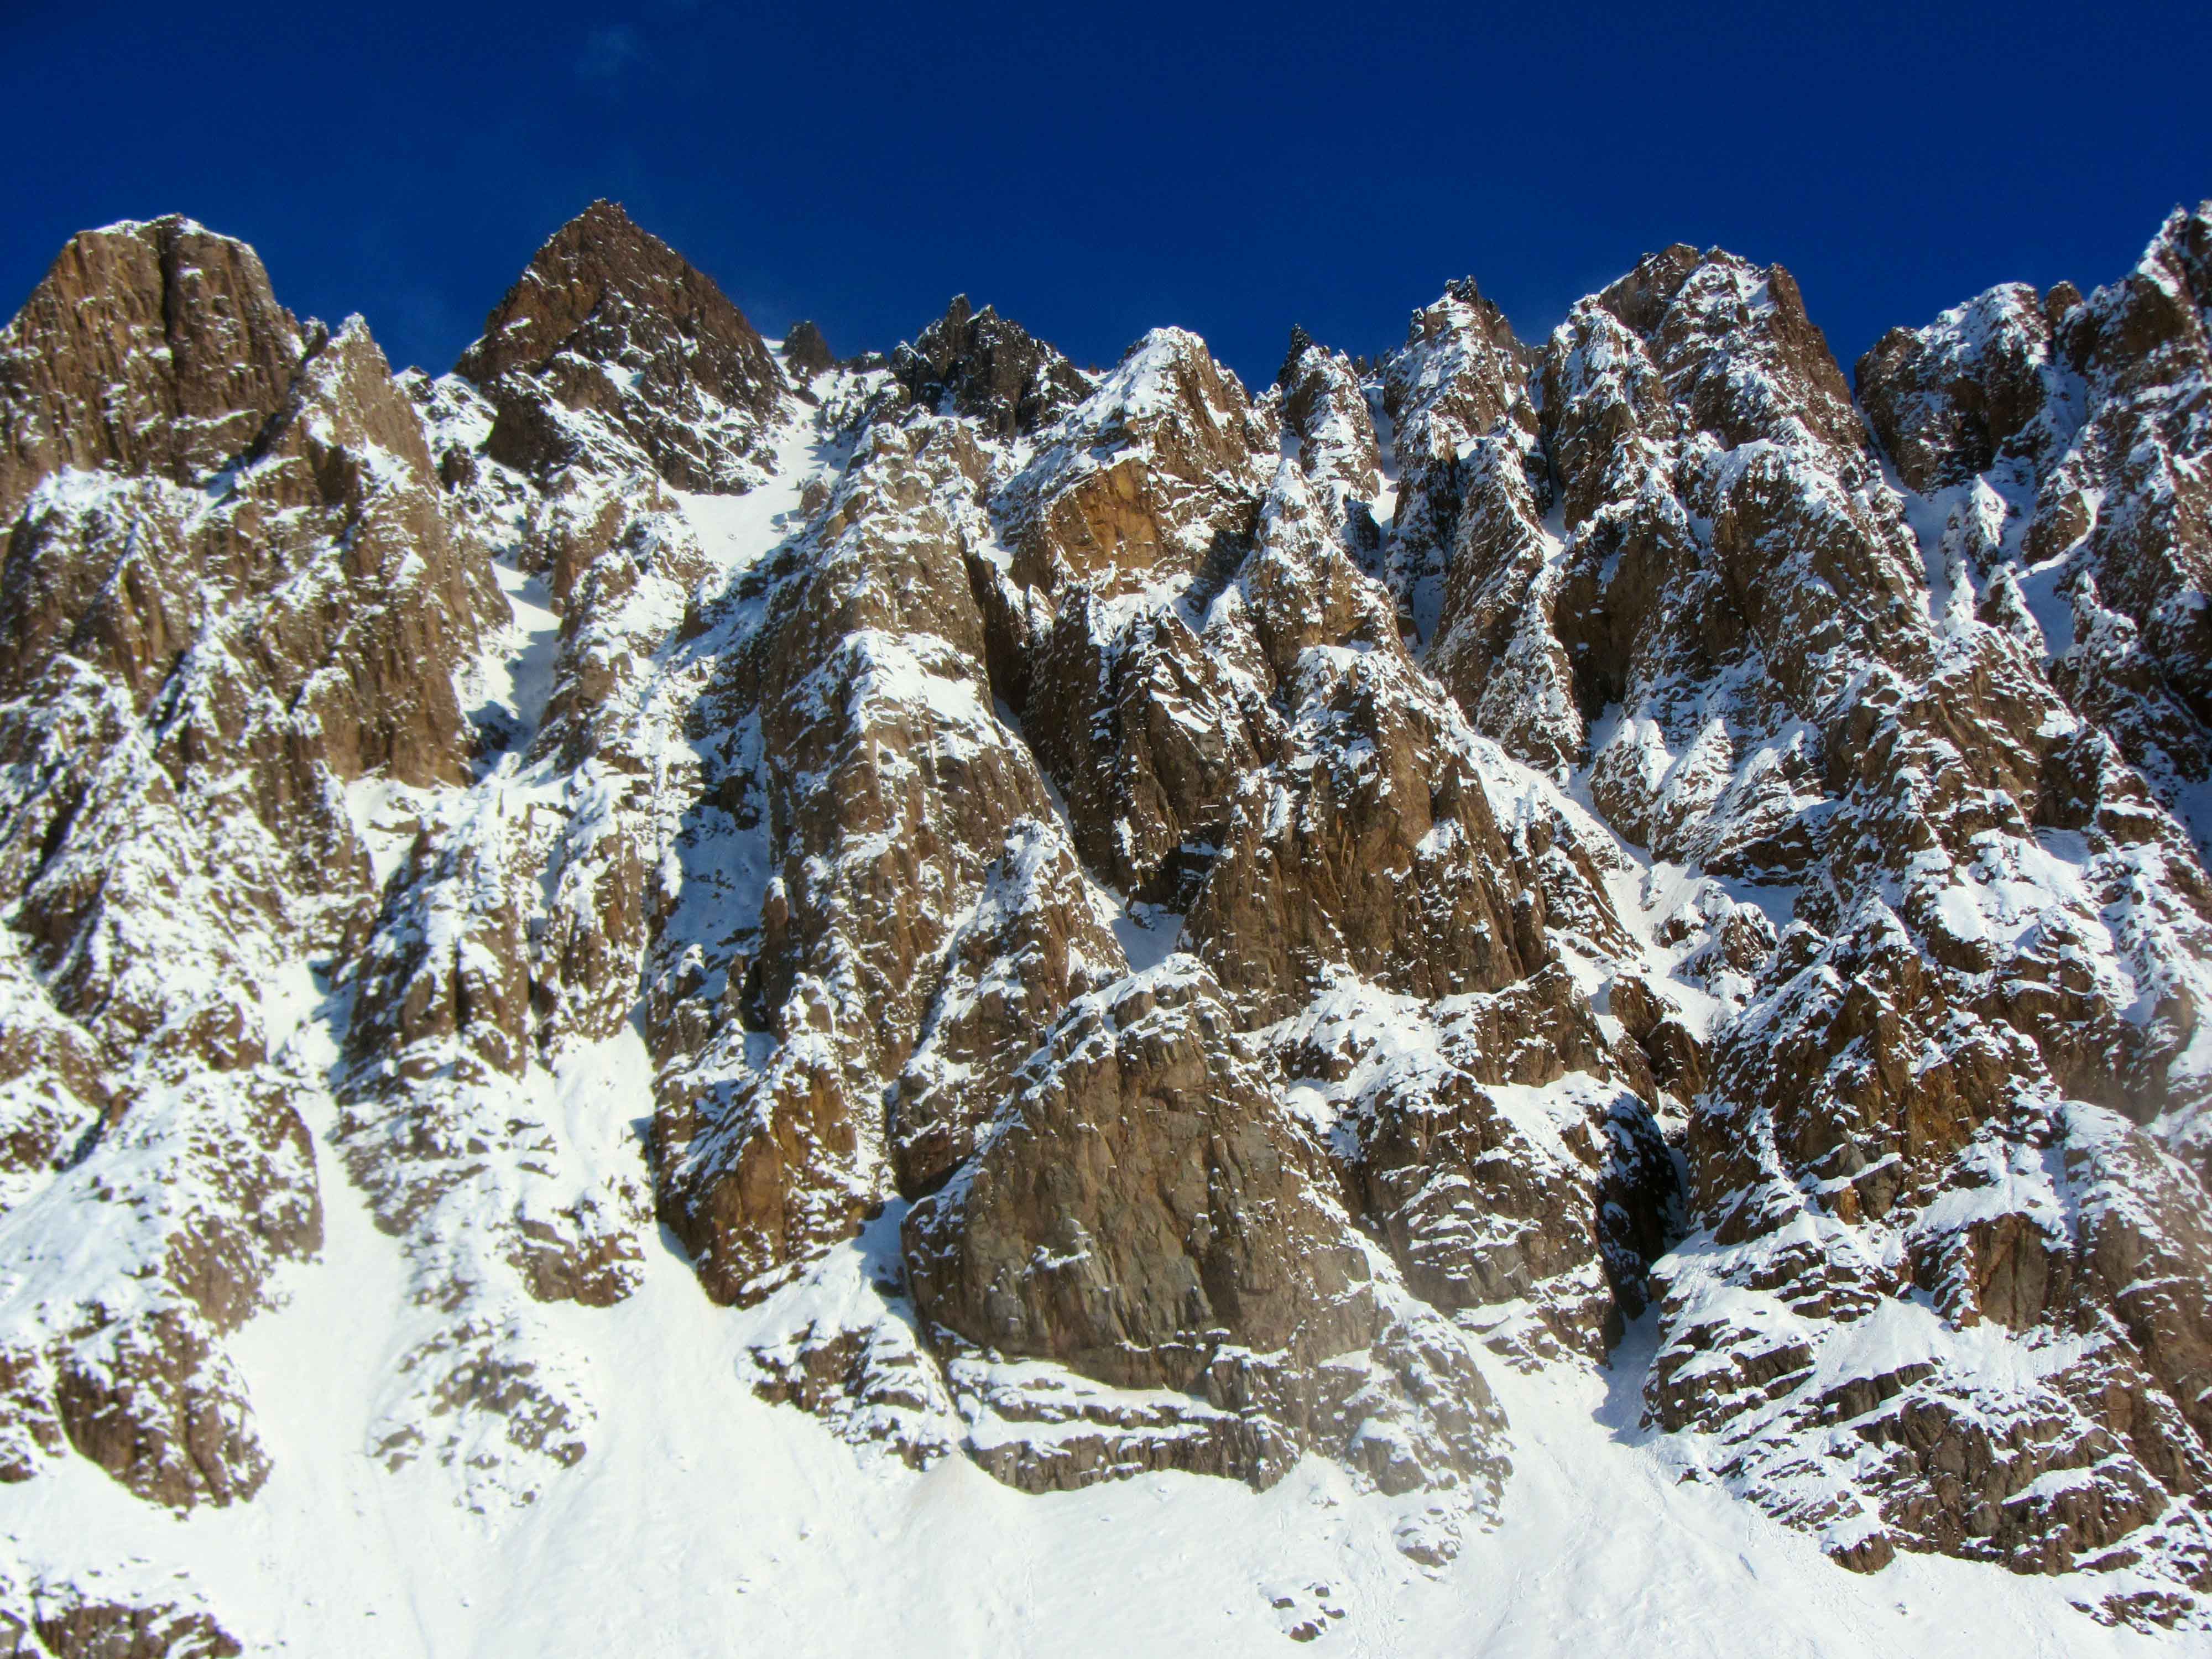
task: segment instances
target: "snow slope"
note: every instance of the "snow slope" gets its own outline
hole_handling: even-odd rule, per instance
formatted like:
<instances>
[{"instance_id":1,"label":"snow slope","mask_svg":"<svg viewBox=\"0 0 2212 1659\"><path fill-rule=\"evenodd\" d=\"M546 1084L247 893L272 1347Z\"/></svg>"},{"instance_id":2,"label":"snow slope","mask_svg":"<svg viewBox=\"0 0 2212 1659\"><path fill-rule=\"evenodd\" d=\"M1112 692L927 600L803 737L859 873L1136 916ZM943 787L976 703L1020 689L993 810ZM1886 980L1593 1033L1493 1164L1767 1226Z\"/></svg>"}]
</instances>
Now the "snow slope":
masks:
<instances>
[{"instance_id":1,"label":"snow slope","mask_svg":"<svg viewBox=\"0 0 2212 1659\"><path fill-rule=\"evenodd\" d=\"M1570 1656L1604 1646L1692 1656L2080 1656L2175 1653L2174 1641L2096 1626L2068 1603L2069 1583L1907 1555L1876 1577L1841 1572L1812 1539L1784 1528L1684 1464L1674 1442L1638 1425L1655 1318L1633 1326L1610 1366L1485 1367L1510 1419L1513 1464L1502 1523L1442 1569L1419 1568L1393 1547L1391 1501L1357 1492L1342 1467L1315 1456L1266 1493L1203 1476L1158 1474L1071 1492L1025 1497L954 1455L917 1474L881 1451L846 1446L811 1416L753 1396L746 1316L713 1306L665 1231L635 1292L612 1308L546 1307L554 1340L599 1406L591 1453L529 1506L476 1512L457 1504L455 1475L427 1459L390 1471L367 1454L378 1390L404 1349L409 1274L400 1243L378 1231L364 1196L323 1152L326 1243L319 1259L282 1270L282 1305L234 1339L275 1470L253 1503L177 1516L138 1501L83 1459L64 1459L37 1481L0 1488L0 1536L28 1573L173 1597L180 1577L203 1593L250 1651L343 1659L561 1659L614 1651L831 1658L891 1647L921 1659L991 1651L1079 1658L1182 1650L1273 1656L1304 1626L1346 1655ZM651 1106L648 1059L634 1030L562 1064L555 1114L574 1142L616 1161L636 1157ZM319 1069L335 1060L327 1005L295 1032L286 1057ZM334 1121L309 1124L326 1149Z\"/></svg>"},{"instance_id":2,"label":"snow slope","mask_svg":"<svg viewBox=\"0 0 2212 1659\"><path fill-rule=\"evenodd\" d=\"M612 1310L548 1309L601 1406L592 1453L529 1508L478 1516L454 1504L451 1476L426 1460L391 1474L362 1451L406 1293L400 1247L377 1231L359 1192L328 1170L324 1256L284 1271L289 1305L252 1323L235 1344L276 1468L254 1502L179 1519L137 1501L82 1459L0 1493L0 1531L26 1566L58 1578L100 1570L158 1593L171 1573L187 1572L249 1650L340 1659L508 1659L626 1652L842 1656L891 1647L920 1659L975 1653L1279 1655L1291 1628L1317 1620L1328 1651L1363 1655L1566 1656L1605 1647L1698 1656L2094 1656L2179 1651L2172 1643L2095 1626L2067 1604L2065 1581L2019 1577L1939 1559L1905 1558L1872 1578L1841 1572L1818 1548L1672 1461L1666 1441L1635 1427L1652 1334L1647 1318L1615 1353L1613 1370L1487 1368L1511 1420L1514 1463L1503 1522L1442 1570L1421 1570L1393 1548L1388 1501L1355 1494L1340 1467L1315 1457L1265 1494L1206 1477L1159 1474L1064 1494L1022 1496L956 1456L917 1474L883 1455L848 1448L808 1415L756 1400L744 1382L744 1319L710 1304L672 1246L649 1252L641 1288ZM560 1110L576 1133L616 1145L650 1109L643 1050L629 1032L563 1067ZM311 1050L328 1035L312 1024L295 1040Z\"/></svg>"}]
</instances>

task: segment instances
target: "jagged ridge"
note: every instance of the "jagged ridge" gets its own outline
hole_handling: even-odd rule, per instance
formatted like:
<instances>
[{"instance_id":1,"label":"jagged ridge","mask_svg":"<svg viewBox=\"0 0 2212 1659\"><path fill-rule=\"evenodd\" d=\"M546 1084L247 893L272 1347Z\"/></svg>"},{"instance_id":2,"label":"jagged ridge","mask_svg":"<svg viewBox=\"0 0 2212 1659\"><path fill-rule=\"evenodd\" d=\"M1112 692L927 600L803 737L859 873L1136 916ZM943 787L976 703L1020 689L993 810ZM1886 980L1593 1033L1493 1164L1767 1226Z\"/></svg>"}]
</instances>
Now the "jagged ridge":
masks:
<instances>
[{"instance_id":1,"label":"jagged ridge","mask_svg":"<svg viewBox=\"0 0 2212 1659\"><path fill-rule=\"evenodd\" d=\"M0 1479L35 1482L73 1454L173 1508L250 1501L270 1465L229 1348L283 1261L313 1258L340 1168L404 1262L411 1306L361 1443L393 1469L427 1460L489 1518L554 1489L596 1444L604 1387L568 1358L562 1321L635 1293L659 1217L745 1331L753 1388L921 1468L957 1455L1028 1491L1178 1468L1272 1485L1304 1454L1335 1459L1432 1569L1498 1516L1513 1437L1481 1370L1600 1364L1631 1321L1656 1327L1644 1401L1678 1460L1872 1571L1903 1548L2062 1574L2100 1618L2200 1626L2207 1616L2212 1065L2198 1031L2212 977L2205 484L2212 208L2175 214L2131 276L2093 295L2002 289L1875 346L1847 384L1785 271L1680 246L1650 257L1530 348L1470 282L1454 283L1371 369L1295 333L1276 385L1254 397L1188 332L1158 330L1096 377L965 298L890 357L836 361L810 325L777 349L682 258L602 202L549 240L450 376L392 375L358 319L335 332L283 313L251 251L176 219L81 235L0 339L1 607ZM231 1651L213 1614L104 1603L35 1639L76 1652L110 1619L171 1620L176 1651ZM578 1115L584 1076L630 1108Z\"/></svg>"}]
</instances>

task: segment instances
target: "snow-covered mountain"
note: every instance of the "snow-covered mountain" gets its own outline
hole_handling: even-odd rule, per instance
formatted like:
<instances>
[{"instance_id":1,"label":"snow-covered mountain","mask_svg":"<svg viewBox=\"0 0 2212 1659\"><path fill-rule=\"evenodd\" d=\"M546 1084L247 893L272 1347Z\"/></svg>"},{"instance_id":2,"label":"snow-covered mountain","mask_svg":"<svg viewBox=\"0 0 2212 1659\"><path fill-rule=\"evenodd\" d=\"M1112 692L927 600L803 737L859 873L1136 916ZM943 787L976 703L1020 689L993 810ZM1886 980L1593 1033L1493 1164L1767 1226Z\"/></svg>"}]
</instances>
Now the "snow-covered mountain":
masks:
<instances>
[{"instance_id":1,"label":"snow-covered mountain","mask_svg":"<svg viewBox=\"0 0 2212 1659\"><path fill-rule=\"evenodd\" d=\"M450 376L393 375L365 325L296 321L249 248L177 218L80 234L0 340L0 1634L20 1656L1277 1651L1285 1638L1367 1653L1565 1652L1599 1643L1787 1654L2172 1651L2212 1627L2212 209L2174 214L2131 273L2092 294L2002 287L1878 344L1846 380L1785 271L1680 246L1650 256L1533 345L1462 280L1371 365L1294 335L1276 384L1254 394L1185 331L1157 329L1097 375L965 297L894 353L839 360L811 324L768 342L701 272L602 202L542 248Z\"/></svg>"}]
</instances>

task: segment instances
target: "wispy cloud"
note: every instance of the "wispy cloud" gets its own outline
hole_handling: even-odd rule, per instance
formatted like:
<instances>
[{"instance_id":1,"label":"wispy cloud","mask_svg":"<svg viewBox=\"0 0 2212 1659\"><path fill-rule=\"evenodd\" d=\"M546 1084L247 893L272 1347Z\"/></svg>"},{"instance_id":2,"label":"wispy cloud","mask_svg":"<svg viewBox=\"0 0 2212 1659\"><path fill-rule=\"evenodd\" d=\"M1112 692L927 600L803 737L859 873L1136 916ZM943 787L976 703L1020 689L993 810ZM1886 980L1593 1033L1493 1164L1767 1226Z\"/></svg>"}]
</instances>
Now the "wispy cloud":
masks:
<instances>
[{"instance_id":1,"label":"wispy cloud","mask_svg":"<svg viewBox=\"0 0 2212 1659\"><path fill-rule=\"evenodd\" d=\"M643 57L642 46L635 31L626 24L616 24L592 29L587 34L576 64L576 74L587 82L606 86L616 82Z\"/></svg>"}]
</instances>

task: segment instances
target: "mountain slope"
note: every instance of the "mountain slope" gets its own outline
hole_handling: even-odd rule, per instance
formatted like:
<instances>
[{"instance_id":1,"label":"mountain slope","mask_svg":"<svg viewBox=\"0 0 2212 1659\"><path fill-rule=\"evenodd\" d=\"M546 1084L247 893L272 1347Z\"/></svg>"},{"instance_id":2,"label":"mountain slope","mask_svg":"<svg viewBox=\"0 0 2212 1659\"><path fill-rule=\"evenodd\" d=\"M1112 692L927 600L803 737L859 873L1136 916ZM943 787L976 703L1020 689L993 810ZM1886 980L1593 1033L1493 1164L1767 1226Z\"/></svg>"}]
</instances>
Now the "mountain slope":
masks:
<instances>
[{"instance_id":1,"label":"mountain slope","mask_svg":"<svg viewBox=\"0 0 2212 1659\"><path fill-rule=\"evenodd\" d=\"M1326 1640L1379 1652L1639 1638L1735 1644L1716 1598L1807 1654L1978 1647L1992 1618L2069 1650L2207 1622L2212 1231L2206 1152L2212 907L2202 829L2207 209L2171 219L2133 275L2088 297L2002 289L1878 345L1847 384L1785 271L1680 246L1650 256L1531 348L1469 282L1455 283L1371 372L1296 332L1277 384L1254 396L1188 331L1157 329L1095 376L964 297L892 356L836 362L813 329L771 343L683 258L602 202L542 248L451 376L392 375L358 319L335 332L283 313L252 251L177 219L81 235L0 339L0 1620L23 1651L594 1651L612 1641L797 1644Z\"/></svg>"}]
</instances>

